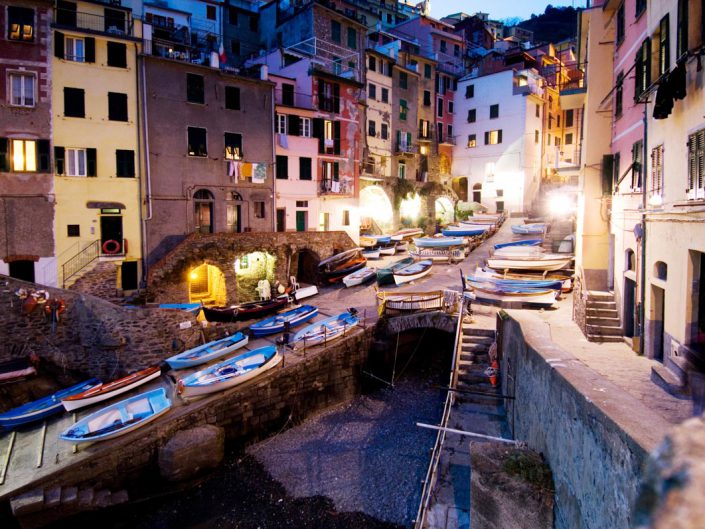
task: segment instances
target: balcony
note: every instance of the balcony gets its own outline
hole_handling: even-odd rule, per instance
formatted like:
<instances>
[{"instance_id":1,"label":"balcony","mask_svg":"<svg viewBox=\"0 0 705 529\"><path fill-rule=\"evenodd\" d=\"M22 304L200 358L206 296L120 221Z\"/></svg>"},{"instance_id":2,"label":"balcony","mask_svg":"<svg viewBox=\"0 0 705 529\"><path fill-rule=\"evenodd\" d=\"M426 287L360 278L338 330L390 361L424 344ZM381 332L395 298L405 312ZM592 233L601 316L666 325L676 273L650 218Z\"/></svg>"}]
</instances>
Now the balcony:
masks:
<instances>
[{"instance_id":1,"label":"balcony","mask_svg":"<svg viewBox=\"0 0 705 529\"><path fill-rule=\"evenodd\" d=\"M283 106L310 109L312 110L316 108L314 105L314 96L311 94L307 94L284 89L279 87L275 89L275 104ZM326 102L326 106L333 108L334 106L333 101Z\"/></svg>"},{"instance_id":2,"label":"balcony","mask_svg":"<svg viewBox=\"0 0 705 529\"><path fill-rule=\"evenodd\" d=\"M320 180L319 195L350 196L354 194L354 179L351 177L340 177L339 180L324 178Z\"/></svg>"},{"instance_id":3,"label":"balcony","mask_svg":"<svg viewBox=\"0 0 705 529\"><path fill-rule=\"evenodd\" d=\"M81 30L98 33L106 33L118 37L133 37L133 21L127 11L106 8L104 15L76 11L71 9L67 9L55 8L53 27Z\"/></svg>"},{"instance_id":4,"label":"balcony","mask_svg":"<svg viewBox=\"0 0 705 529\"><path fill-rule=\"evenodd\" d=\"M315 69L319 68L342 78L353 80L359 82L361 78L360 69L360 53L336 44L313 37L288 47L284 51L285 54L302 59L307 59L311 61L311 68L309 73L315 73ZM348 66L351 62L354 66Z\"/></svg>"},{"instance_id":5,"label":"balcony","mask_svg":"<svg viewBox=\"0 0 705 529\"><path fill-rule=\"evenodd\" d=\"M421 142L432 142L434 138L434 136L433 132L429 126L428 130L425 131L421 128L419 128L418 133L418 140Z\"/></svg>"},{"instance_id":6,"label":"balcony","mask_svg":"<svg viewBox=\"0 0 705 529\"><path fill-rule=\"evenodd\" d=\"M456 145L456 140L454 136L446 136L444 137L440 137L438 141L439 145L447 145L452 146Z\"/></svg>"},{"instance_id":7,"label":"balcony","mask_svg":"<svg viewBox=\"0 0 705 529\"><path fill-rule=\"evenodd\" d=\"M395 154L416 154L418 151L418 146L410 144L403 142L397 142L395 145Z\"/></svg>"}]
</instances>

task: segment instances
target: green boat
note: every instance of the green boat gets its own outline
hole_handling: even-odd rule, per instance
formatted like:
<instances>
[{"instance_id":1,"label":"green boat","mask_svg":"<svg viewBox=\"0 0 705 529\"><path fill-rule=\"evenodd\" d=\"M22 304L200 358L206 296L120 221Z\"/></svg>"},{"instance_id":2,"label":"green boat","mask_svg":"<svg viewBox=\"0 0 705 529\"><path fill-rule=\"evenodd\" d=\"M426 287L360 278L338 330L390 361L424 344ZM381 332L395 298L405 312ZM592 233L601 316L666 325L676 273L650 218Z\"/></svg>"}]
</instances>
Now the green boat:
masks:
<instances>
[{"instance_id":1,"label":"green boat","mask_svg":"<svg viewBox=\"0 0 705 529\"><path fill-rule=\"evenodd\" d=\"M381 286L389 284L395 284L394 275L394 271L399 270L415 262L411 256L406 258L402 259L385 268L381 268L377 270L377 284Z\"/></svg>"}]
</instances>

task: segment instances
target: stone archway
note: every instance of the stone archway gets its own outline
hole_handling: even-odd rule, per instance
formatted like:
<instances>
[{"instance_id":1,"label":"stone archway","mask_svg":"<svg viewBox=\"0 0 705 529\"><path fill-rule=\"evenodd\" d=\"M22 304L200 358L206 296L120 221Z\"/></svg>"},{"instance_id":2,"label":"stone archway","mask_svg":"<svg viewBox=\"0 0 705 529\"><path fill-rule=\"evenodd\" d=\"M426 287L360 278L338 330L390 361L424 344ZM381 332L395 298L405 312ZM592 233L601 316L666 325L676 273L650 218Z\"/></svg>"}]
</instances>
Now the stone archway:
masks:
<instances>
[{"instance_id":1,"label":"stone archway","mask_svg":"<svg viewBox=\"0 0 705 529\"><path fill-rule=\"evenodd\" d=\"M227 301L227 293L225 275L218 267L207 263L203 263L190 269L188 276L188 296L189 302L201 302L208 305L225 305Z\"/></svg>"},{"instance_id":2,"label":"stone archway","mask_svg":"<svg viewBox=\"0 0 705 529\"><path fill-rule=\"evenodd\" d=\"M245 302L259 299L259 293L257 289L259 282L263 280L268 280L272 288L276 280L276 268L277 260L276 256L264 251L254 251L239 256L234 263L236 283L236 296L238 301Z\"/></svg>"},{"instance_id":3,"label":"stone archway","mask_svg":"<svg viewBox=\"0 0 705 529\"><path fill-rule=\"evenodd\" d=\"M435 218L443 224L448 224L454 222L454 208L453 201L449 197L445 196L441 196L436 198L435 203Z\"/></svg>"},{"instance_id":4,"label":"stone archway","mask_svg":"<svg viewBox=\"0 0 705 529\"><path fill-rule=\"evenodd\" d=\"M375 185L371 185L364 188L360 191L360 209L361 225L365 223L370 230L374 224L384 231L392 228L394 219L394 212L391 201L389 197L382 187Z\"/></svg>"},{"instance_id":5,"label":"stone archway","mask_svg":"<svg viewBox=\"0 0 705 529\"><path fill-rule=\"evenodd\" d=\"M297 281L301 283L315 284L317 281L317 264L321 259L316 253L309 249L305 248L295 252L292 258L290 271L291 275L296 277Z\"/></svg>"}]
</instances>

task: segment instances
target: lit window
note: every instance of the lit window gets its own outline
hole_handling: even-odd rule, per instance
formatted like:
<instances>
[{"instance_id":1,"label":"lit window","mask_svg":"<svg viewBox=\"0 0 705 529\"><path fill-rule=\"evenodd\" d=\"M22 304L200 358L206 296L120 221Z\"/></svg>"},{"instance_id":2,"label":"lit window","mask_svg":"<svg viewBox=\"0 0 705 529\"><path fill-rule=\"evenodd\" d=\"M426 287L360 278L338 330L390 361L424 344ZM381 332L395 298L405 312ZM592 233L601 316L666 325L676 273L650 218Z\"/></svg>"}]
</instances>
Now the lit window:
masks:
<instances>
[{"instance_id":1,"label":"lit window","mask_svg":"<svg viewBox=\"0 0 705 529\"><path fill-rule=\"evenodd\" d=\"M26 171L33 172L37 170L36 165L36 142L32 140L12 140L12 149L13 171Z\"/></svg>"},{"instance_id":2,"label":"lit window","mask_svg":"<svg viewBox=\"0 0 705 529\"><path fill-rule=\"evenodd\" d=\"M8 29L8 40L13 40L26 41L30 42L34 40L34 10L30 8L17 7L13 6L7 7Z\"/></svg>"},{"instance_id":3,"label":"lit window","mask_svg":"<svg viewBox=\"0 0 705 529\"><path fill-rule=\"evenodd\" d=\"M66 37L65 44L65 59L69 61L80 62L85 62L85 43L84 39L80 38L72 37Z\"/></svg>"},{"instance_id":4,"label":"lit window","mask_svg":"<svg viewBox=\"0 0 705 529\"><path fill-rule=\"evenodd\" d=\"M502 129L498 130L485 131L485 144L490 144L490 145L502 143Z\"/></svg>"},{"instance_id":5,"label":"lit window","mask_svg":"<svg viewBox=\"0 0 705 529\"><path fill-rule=\"evenodd\" d=\"M476 147L477 144L476 139L476 135L475 134L472 134L468 135L467 147L469 148L473 148Z\"/></svg>"},{"instance_id":6,"label":"lit window","mask_svg":"<svg viewBox=\"0 0 705 529\"><path fill-rule=\"evenodd\" d=\"M66 149L67 173L68 176L87 176L86 165L86 149Z\"/></svg>"},{"instance_id":7,"label":"lit window","mask_svg":"<svg viewBox=\"0 0 705 529\"><path fill-rule=\"evenodd\" d=\"M9 74L11 91L10 100L12 105L17 106L33 107L35 104L35 76L32 74L22 74L13 73Z\"/></svg>"},{"instance_id":8,"label":"lit window","mask_svg":"<svg viewBox=\"0 0 705 529\"><path fill-rule=\"evenodd\" d=\"M324 139L327 141L332 141L334 140L334 136L333 123L332 121L326 120L324 123Z\"/></svg>"}]
</instances>

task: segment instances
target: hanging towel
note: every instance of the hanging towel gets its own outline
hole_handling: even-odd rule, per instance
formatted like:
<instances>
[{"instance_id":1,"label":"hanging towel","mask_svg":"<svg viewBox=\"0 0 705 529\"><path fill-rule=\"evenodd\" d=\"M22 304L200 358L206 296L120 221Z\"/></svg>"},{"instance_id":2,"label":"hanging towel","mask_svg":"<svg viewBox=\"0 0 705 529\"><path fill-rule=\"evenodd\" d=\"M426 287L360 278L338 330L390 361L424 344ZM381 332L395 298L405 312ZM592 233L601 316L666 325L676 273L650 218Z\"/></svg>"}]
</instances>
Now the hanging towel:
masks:
<instances>
[{"instance_id":1,"label":"hanging towel","mask_svg":"<svg viewBox=\"0 0 705 529\"><path fill-rule=\"evenodd\" d=\"M678 63L676 67L669 76L668 81L670 86L670 90L674 99L681 100L686 97L686 61L684 59Z\"/></svg>"},{"instance_id":2,"label":"hanging towel","mask_svg":"<svg viewBox=\"0 0 705 529\"><path fill-rule=\"evenodd\" d=\"M246 178L252 177L253 172L252 163L243 163L242 166L241 177Z\"/></svg>"},{"instance_id":3,"label":"hanging towel","mask_svg":"<svg viewBox=\"0 0 705 529\"><path fill-rule=\"evenodd\" d=\"M286 134L278 134L278 142L281 147L285 149L288 149L288 139Z\"/></svg>"},{"instance_id":4,"label":"hanging towel","mask_svg":"<svg viewBox=\"0 0 705 529\"><path fill-rule=\"evenodd\" d=\"M253 168L252 183L265 183L267 173L266 168L266 164L262 163L253 164Z\"/></svg>"},{"instance_id":5,"label":"hanging towel","mask_svg":"<svg viewBox=\"0 0 705 529\"><path fill-rule=\"evenodd\" d=\"M670 76L659 85L656 95L653 113L653 119L666 119L671 113L674 105L673 94L671 88Z\"/></svg>"},{"instance_id":6,"label":"hanging towel","mask_svg":"<svg viewBox=\"0 0 705 529\"><path fill-rule=\"evenodd\" d=\"M235 161L229 160L227 166L227 174L230 178L232 182L234 179L235 170L234 166L234 162Z\"/></svg>"}]
</instances>

